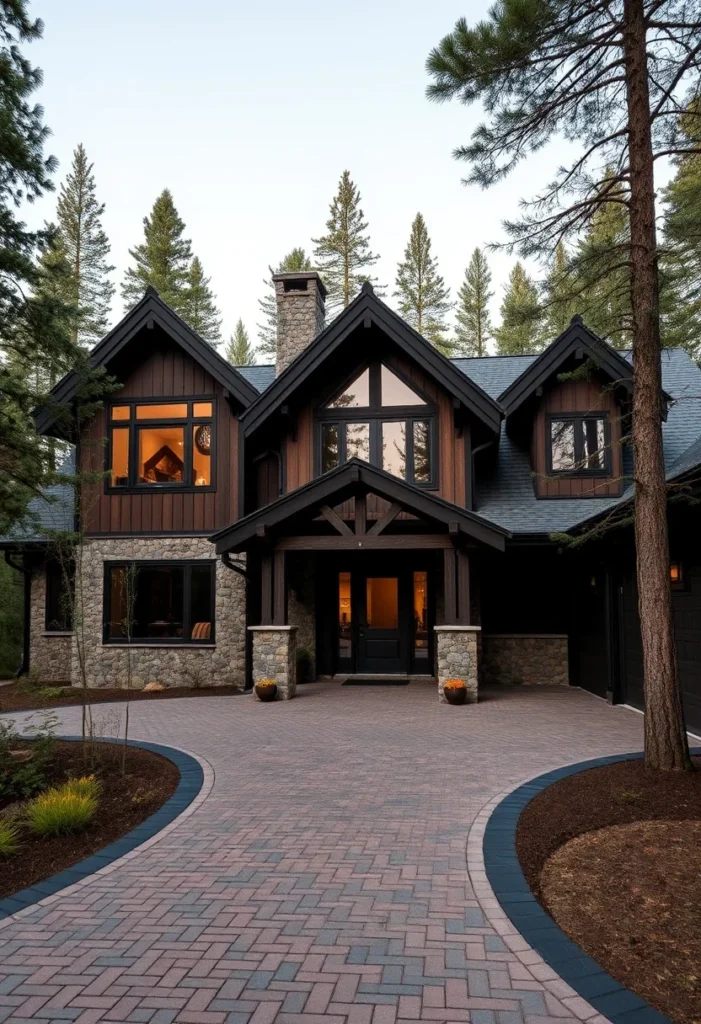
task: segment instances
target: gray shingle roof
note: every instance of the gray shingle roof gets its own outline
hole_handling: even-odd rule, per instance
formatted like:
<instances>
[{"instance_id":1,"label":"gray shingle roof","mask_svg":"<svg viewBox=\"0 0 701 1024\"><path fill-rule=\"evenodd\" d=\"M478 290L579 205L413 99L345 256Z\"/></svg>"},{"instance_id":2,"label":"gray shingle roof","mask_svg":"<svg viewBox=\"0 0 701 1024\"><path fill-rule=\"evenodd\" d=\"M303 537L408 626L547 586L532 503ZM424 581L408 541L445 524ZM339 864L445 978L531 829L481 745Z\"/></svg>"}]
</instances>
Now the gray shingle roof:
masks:
<instances>
[{"instance_id":1,"label":"gray shingle roof","mask_svg":"<svg viewBox=\"0 0 701 1024\"><path fill-rule=\"evenodd\" d=\"M38 543L47 542L50 532L71 532L74 528L73 517L74 513L73 490L71 484L58 483L47 488L44 495L30 500L27 516L23 522L18 524L4 537L0 536L0 545L5 546L27 542ZM71 476L75 471L74 451L72 447L67 457L59 468L59 473Z\"/></svg>"},{"instance_id":2,"label":"gray shingle roof","mask_svg":"<svg viewBox=\"0 0 701 1024\"><path fill-rule=\"evenodd\" d=\"M478 513L518 534L566 532L593 517L632 497L633 488L629 485L620 498L559 499L555 500L539 499L535 497L528 451L518 447L507 435L503 424L496 467L487 477L477 481L475 500ZM682 455L693 456L690 447L701 438L701 370L682 349L669 349L662 352L662 386L673 399L663 430L666 467L670 470ZM487 373L492 387L497 391L500 381L499 367L474 366L488 360L458 360L464 372ZM524 370L533 357L508 357L494 360L495 364L504 362L504 387L509 386L520 359ZM629 479L632 474L631 451L627 447L624 460L624 473ZM697 451L701 462L701 442ZM487 388L486 379L482 386Z\"/></svg>"},{"instance_id":3,"label":"gray shingle roof","mask_svg":"<svg viewBox=\"0 0 701 1024\"><path fill-rule=\"evenodd\" d=\"M275 365L254 365L250 366L235 367L242 376L254 387L261 393L267 389L273 382L275 378Z\"/></svg>"}]
</instances>

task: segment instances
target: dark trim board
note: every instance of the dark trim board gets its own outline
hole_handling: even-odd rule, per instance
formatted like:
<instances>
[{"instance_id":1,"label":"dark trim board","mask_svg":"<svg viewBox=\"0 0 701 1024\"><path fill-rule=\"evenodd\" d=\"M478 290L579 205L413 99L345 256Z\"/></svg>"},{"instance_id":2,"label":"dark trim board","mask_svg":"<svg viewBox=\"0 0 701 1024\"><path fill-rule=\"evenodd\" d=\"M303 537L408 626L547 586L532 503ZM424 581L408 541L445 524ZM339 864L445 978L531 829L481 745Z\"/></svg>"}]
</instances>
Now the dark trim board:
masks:
<instances>
[{"instance_id":1,"label":"dark trim board","mask_svg":"<svg viewBox=\"0 0 701 1024\"><path fill-rule=\"evenodd\" d=\"M502 417L502 410L497 402L459 370L433 346L407 324L375 295L371 285L365 282L360 293L349 305L276 379L241 416L245 437L252 435L338 347L357 329L373 323L408 356L422 365L426 371L492 431L498 434Z\"/></svg>"},{"instance_id":2,"label":"dark trim board","mask_svg":"<svg viewBox=\"0 0 701 1024\"><path fill-rule=\"evenodd\" d=\"M242 407L246 408L257 400L260 393L210 345L195 332L168 306L162 301L155 290L149 286L142 298L92 351L90 361L93 367L107 366L136 336L143 329L152 329L156 324L189 355L209 372ZM78 385L78 376L74 373L68 373L51 391L53 403L60 405L67 405L75 395ZM50 434L57 417L52 406L44 406L34 411L36 428L39 434Z\"/></svg>"},{"instance_id":3,"label":"dark trim board","mask_svg":"<svg viewBox=\"0 0 701 1024\"><path fill-rule=\"evenodd\" d=\"M534 797L552 784L580 772L622 761L640 759L643 755L637 752L592 759L551 771L535 778L517 788L499 803L488 820L483 842L483 849L487 876L501 907L528 943L577 993L614 1024L674 1024L668 1018L654 1009L611 976L594 960L586 954L564 933L535 898L521 869L516 850L516 830L521 813ZM701 747L691 750L693 756L701 756Z\"/></svg>"},{"instance_id":4,"label":"dark trim board","mask_svg":"<svg viewBox=\"0 0 701 1024\"><path fill-rule=\"evenodd\" d=\"M0 920L11 916L73 885L117 860L156 835L179 816L196 798L203 786L204 774L200 763L190 755L174 748L159 744L130 740L129 745L153 752L167 758L176 765L180 773L180 780L175 792L161 808L126 835L69 868L12 895L0 900ZM64 736L58 738L79 742L80 736ZM110 742L109 739L98 738L98 742Z\"/></svg>"},{"instance_id":5,"label":"dark trim board","mask_svg":"<svg viewBox=\"0 0 701 1024\"><path fill-rule=\"evenodd\" d=\"M296 516L312 512L323 504L339 504L348 498L361 494L373 493L392 502L399 502L405 510L443 526L457 539L459 533L503 552L509 532L474 513L470 512L358 459L352 459L211 536L217 554L231 550L242 550L272 529L282 526ZM381 538L388 540L387 533L382 533Z\"/></svg>"},{"instance_id":6,"label":"dark trim board","mask_svg":"<svg viewBox=\"0 0 701 1024\"><path fill-rule=\"evenodd\" d=\"M569 358L581 354L582 359L588 357L618 386L631 394L633 385L633 370L632 365L583 324L581 317L575 316L568 328L543 351L499 397L499 401L508 417L512 416L561 366Z\"/></svg>"}]
</instances>

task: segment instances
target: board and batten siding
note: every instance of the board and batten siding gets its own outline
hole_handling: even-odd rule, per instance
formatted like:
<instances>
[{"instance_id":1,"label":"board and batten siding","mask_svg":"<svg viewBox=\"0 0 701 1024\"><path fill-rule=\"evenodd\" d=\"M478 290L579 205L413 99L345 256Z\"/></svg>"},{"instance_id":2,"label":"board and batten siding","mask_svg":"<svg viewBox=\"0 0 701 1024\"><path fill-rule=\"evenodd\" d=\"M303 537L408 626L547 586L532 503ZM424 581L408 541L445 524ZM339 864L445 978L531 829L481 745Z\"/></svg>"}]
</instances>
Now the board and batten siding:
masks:
<instances>
[{"instance_id":1,"label":"board and batten siding","mask_svg":"<svg viewBox=\"0 0 701 1024\"><path fill-rule=\"evenodd\" d=\"M226 399L223 387L192 358L175 346L165 346L154 349L141 363L115 374L123 385L106 404L118 404L121 399L145 398L174 399L183 397L212 396L216 399L215 441L215 490L185 492L144 489L143 493L105 493L105 480L84 487L83 512L88 535L168 533L209 533L224 527L238 518L238 421ZM107 411L102 408L91 422L81 445L81 460L84 470L104 471L106 467L104 444L108 434Z\"/></svg>"},{"instance_id":2,"label":"board and batten siding","mask_svg":"<svg viewBox=\"0 0 701 1024\"><path fill-rule=\"evenodd\" d=\"M531 453L536 493L538 497L553 498L619 496L622 492L621 410L612 388L602 381L594 379L557 381L545 394L535 417ZM587 476L548 475L546 449L549 418L554 415L607 413L610 435L610 456L611 475Z\"/></svg>"},{"instance_id":3,"label":"board and batten siding","mask_svg":"<svg viewBox=\"0 0 701 1024\"><path fill-rule=\"evenodd\" d=\"M448 501L467 507L466 479L466 439L469 433L468 429L457 431L453 420L453 406L451 397L417 366L399 356L385 355L382 360L389 368L398 370L409 382L413 382L437 408L436 427L438 434L438 486L434 493ZM285 466L285 494L313 480L316 465L315 450L316 438L314 405L310 404L301 409L297 417L295 434L287 436L283 443ZM378 518L386 509L389 503L370 494L367 509L369 517ZM354 503L352 499L337 508L344 517L353 517ZM392 410L388 408L388 419Z\"/></svg>"}]
</instances>

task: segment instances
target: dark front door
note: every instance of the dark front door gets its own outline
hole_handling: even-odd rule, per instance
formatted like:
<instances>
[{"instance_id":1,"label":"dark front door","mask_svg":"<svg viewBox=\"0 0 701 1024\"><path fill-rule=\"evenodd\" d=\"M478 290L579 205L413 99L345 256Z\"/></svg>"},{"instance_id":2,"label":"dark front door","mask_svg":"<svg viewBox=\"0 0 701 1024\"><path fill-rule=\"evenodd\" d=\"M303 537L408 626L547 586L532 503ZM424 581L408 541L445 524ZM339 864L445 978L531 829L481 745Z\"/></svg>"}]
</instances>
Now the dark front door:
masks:
<instances>
[{"instance_id":1,"label":"dark front door","mask_svg":"<svg viewBox=\"0 0 701 1024\"><path fill-rule=\"evenodd\" d=\"M361 583L361 591L359 605L359 633L358 672L365 673L389 674L402 672L402 642L400 620L400 576L367 576Z\"/></svg>"},{"instance_id":2,"label":"dark front door","mask_svg":"<svg viewBox=\"0 0 701 1024\"><path fill-rule=\"evenodd\" d=\"M357 555L327 567L328 582L319 598L320 614L317 624L321 670L345 674L432 674L433 590L430 559L410 552L401 556Z\"/></svg>"}]
</instances>

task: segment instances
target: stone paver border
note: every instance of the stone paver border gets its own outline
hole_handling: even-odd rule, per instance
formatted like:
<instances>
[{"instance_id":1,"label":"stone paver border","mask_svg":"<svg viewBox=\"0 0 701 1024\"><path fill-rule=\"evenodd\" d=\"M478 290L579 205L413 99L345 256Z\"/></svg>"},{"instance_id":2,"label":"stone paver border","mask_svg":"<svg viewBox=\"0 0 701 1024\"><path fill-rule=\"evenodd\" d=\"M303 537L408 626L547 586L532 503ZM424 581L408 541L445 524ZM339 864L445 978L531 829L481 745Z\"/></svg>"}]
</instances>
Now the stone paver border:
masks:
<instances>
[{"instance_id":1,"label":"stone paver border","mask_svg":"<svg viewBox=\"0 0 701 1024\"><path fill-rule=\"evenodd\" d=\"M623 761L643 758L642 752L596 758L565 766L534 778L518 786L497 803L486 822L483 840L483 853L487 879L502 910L529 945L565 982L612 1024L673 1024L670 1019L657 1011L611 976L592 958L585 953L562 931L534 896L521 869L516 852L516 830L521 813L532 799L549 786L562 779L586 770ZM693 748L692 755L701 757L701 748Z\"/></svg>"},{"instance_id":2,"label":"stone paver border","mask_svg":"<svg viewBox=\"0 0 701 1024\"><path fill-rule=\"evenodd\" d=\"M130 832L95 853L72 866L0 901L0 927L8 920L34 908L35 904L52 902L59 894L85 883L97 872L112 870L138 848L159 838L182 817L194 811L201 801L198 796L205 798L213 784L213 771L206 762L190 753L174 747L143 741L129 740L129 745L156 753L170 760L179 769L180 779L173 795L153 814ZM57 739L79 742L81 738L77 736L61 736ZM102 738L100 742L116 742L113 738Z\"/></svg>"}]
</instances>

